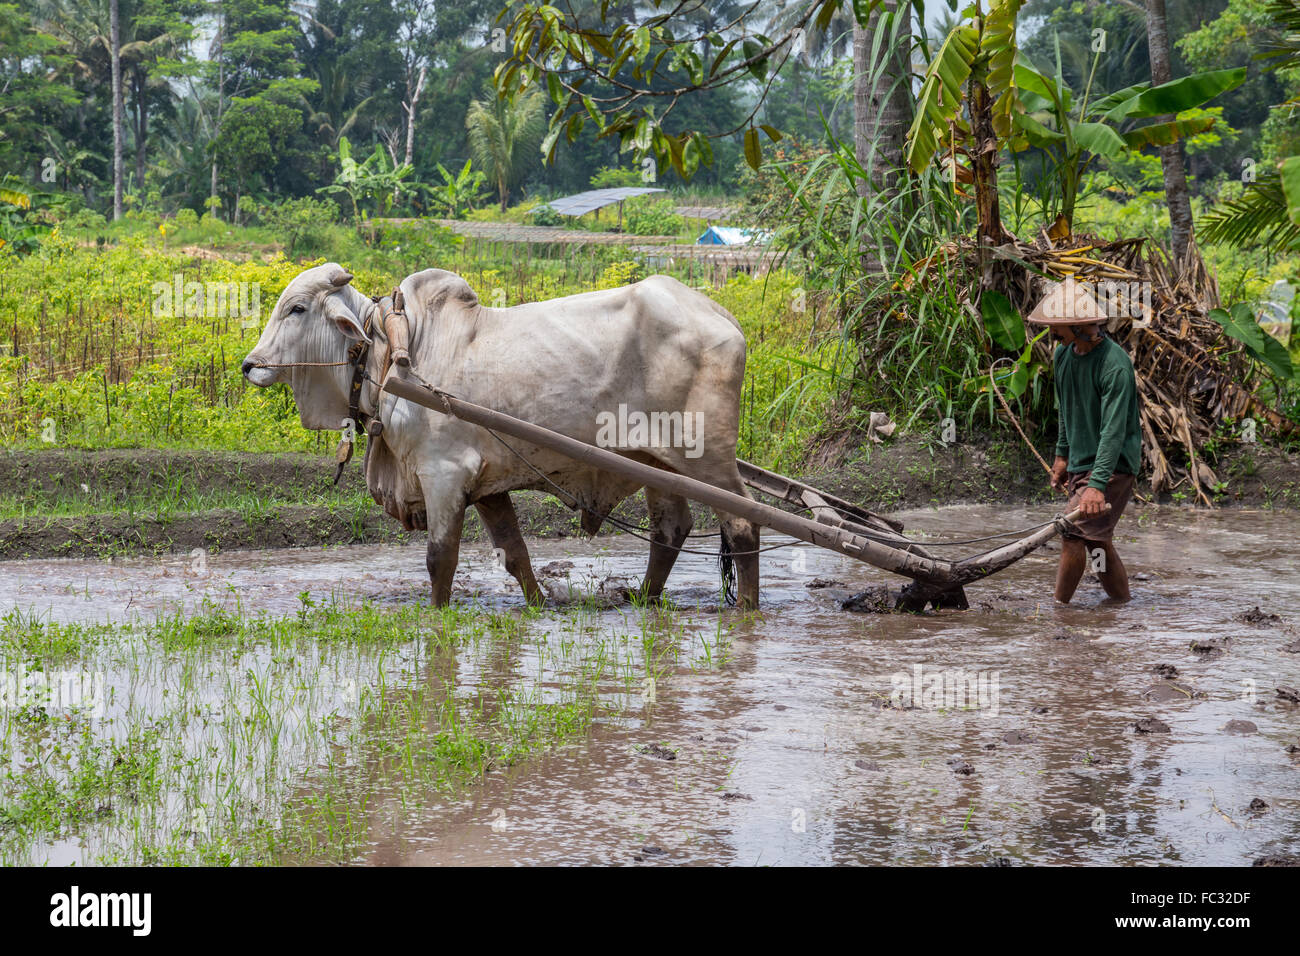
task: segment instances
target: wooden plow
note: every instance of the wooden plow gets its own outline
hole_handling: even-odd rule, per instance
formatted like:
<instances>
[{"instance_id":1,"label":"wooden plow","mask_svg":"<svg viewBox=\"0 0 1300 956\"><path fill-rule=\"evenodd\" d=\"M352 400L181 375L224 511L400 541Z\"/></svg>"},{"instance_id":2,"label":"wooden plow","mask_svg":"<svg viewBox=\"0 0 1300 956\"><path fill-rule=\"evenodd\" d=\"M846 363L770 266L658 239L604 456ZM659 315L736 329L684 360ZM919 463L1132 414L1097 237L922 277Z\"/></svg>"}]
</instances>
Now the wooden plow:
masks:
<instances>
[{"instance_id":1,"label":"wooden plow","mask_svg":"<svg viewBox=\"0 0 1300 956\"><path fill-rule=\"evenodd\" d=\"M937 557L902 534L903 523L876 514L807 485L739 460L741 478L749 488L812 512L809 519L685 476L651 466L494 410L459 399L439 389L390 374L383 386L384 391L422 406L559 453L583 463L625 477L668 494L678 495L751 521L807 543L834 551L911 579L897 600L897 609L919 611L927 606L967 608L964 586L1002 570L1041 546L1082 514L1079 510L1057 517L1031 533L1008 544L965 559L949 560Z\"/></svg>"}]
</instances>

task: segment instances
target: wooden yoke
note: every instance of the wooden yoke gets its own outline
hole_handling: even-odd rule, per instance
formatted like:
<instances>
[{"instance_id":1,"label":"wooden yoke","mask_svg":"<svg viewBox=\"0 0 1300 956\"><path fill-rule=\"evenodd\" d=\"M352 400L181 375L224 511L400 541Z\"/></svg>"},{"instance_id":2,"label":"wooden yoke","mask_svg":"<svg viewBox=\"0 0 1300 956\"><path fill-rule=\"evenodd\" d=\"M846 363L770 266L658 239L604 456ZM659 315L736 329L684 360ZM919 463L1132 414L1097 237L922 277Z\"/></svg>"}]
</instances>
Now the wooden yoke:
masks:
<instances>
[{"instance_id":1,"label":"wooden yoke","mask_svg":"<svg viewBox=\"0 0 1300 956\"><path fill-rule=\"evenodd\" d=\"M409 324L404 307L404 295L399 288L394 290L391 299L392 306L391 311L384 309L389 298L382 300L380 306L385 335L389 342L389 357L391 362L404 369L410 367L409 343L410 337Z\"/></svg>"}]
</instances>

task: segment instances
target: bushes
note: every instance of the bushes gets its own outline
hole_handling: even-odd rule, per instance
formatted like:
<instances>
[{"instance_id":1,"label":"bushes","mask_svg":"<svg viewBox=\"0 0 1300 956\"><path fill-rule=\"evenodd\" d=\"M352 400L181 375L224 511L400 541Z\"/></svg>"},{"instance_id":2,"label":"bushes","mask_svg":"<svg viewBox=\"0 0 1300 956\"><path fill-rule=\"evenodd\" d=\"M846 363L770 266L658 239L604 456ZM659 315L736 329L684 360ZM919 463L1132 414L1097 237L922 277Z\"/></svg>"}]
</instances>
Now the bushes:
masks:
<instances>
[{"instance_id":1,"label":"bushes","mask_svg":"<svg viewBox=\"0 0 1300 956\"><path fill-rule=\"evenodd\" d=\"M662 235L675 236L684 226L684 219L673 211L672 200L656 198L651 196L638 196L624 201L624 231L634 235Z\"/></svg>"},{"instance_id":2,"label":"bushes","mask_svg":"<svg viewBox=\"0 0 1300 956\"><path fill-rule=\"evenodd\" d=\"M58 232L45 238L35 254L25 258L0 250L0 312L17 324L17 356L10 340L0 350L0 446L79 447L171 447L250 451L328 451L338 436L304 430L289 387L252 388L240 376L239 362L253 346L279 294L290 279L312 262L296 263L277 253L266 261L199 260L158 247L157 238L128 235L117 245L94 249ZM710 294L738 317L751 344L741 437L742 454L762 464L784 467L796 463L806 440L818 428L836 379L813 368L833 366L835 345L809 349L813 312L797 277L779 272L755 279L740 275ZM611 247L594 260L607 265L597 279L568 277L562 261L554 269L523 272L481 261L460 270L485 303L507 305L627 284L644 276L644 268ZM256 289L259 314L186 315L184 309L160 308L156 283L173 286L177 278L185 282L245 283ZM431 222L385 226L375 258L419 258L418 268L436 265L445 254L442 230ZM355 286L368 293L389 289L417 264L376 271L334 248L329 256L356 271ZM220 225L238 238L254 231Z\"/></svg>"},{"instance_id":3,"label":"bushes","mask_svg":"<svg viewBox=\"0 0 1300 956\"><path fill-rule=\"evenodd\" d=\"M557 212L549 204L540 204L531 211L531 218L532 224L542 226L556 226L565 224L566 217Z\"/></svg>"},{"instance_id":4,"label":"bushes","mask_svg":"<svg viewBox=\"0 0 1300 956\"><path fill-rule=\"evenodd\" d=\"M290 256L297 254L303 246L318 247L329 228L339 221L338 207L331 201L302 198L286 200L259 208L259 217L270 228L282 236Z\"/></svg>"}]
</instances>

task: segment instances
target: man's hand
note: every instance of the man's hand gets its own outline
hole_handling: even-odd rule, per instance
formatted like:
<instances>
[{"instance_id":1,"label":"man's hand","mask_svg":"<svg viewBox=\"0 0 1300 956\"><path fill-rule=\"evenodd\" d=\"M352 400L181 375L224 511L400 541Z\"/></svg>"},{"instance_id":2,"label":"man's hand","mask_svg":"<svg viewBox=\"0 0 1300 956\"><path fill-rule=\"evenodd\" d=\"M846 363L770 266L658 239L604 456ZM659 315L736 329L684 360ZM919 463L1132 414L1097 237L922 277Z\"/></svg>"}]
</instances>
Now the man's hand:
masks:
<instances>
[{"instance_id":1,"label":"man's hand","mask_svg":"<svg viewBox=\"0 0 1300 956\"><path fill-rule=\"evenodd\" d=\"M1066 487L1064 483L1068 464L1067 459L1059 456L1055 458L1053 466L1051 470L1050 487L1064 491Z\"/></svg>"},{"instance_id":2,"label":"man's hand","mask_svg":"<svg viewBox=\"0 0 1300 956\"><path fill-rule=\"evenodd\" d=\"M1079 500L1078 505L1085 517L1091 517L1104 513L1106 503L1104 493L1097 489L1088 486L1084 491Z\"/></svg>"}]
</instances>

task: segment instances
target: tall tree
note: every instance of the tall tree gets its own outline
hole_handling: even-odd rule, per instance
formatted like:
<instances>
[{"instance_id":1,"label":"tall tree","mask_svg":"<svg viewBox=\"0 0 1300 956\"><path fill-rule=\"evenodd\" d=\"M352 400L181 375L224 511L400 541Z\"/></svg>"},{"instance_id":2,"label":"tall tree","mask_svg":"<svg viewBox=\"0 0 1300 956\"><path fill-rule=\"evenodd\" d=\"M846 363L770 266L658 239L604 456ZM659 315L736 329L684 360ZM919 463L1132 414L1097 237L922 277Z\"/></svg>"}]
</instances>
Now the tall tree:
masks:
<instances>
[{"instance_id":1,"label":"tall tree","mask_svg":"<svg viewBox=\"0 0 1300 956\"><path fill-rule=\"evenodd\" d=\"M485 100L472 100L466 119L470 148L475 161L497 188L501 212L507 211L511 188L518 182L529 167L537 162L536 150L544 131L544 95L539 89L504 100L489 93Z\"/></svg>"},{"instance_id":2,"label":"tall tree","mask_svg":"<svg viewBox=\"0 0 1300 956\"><path fill-rule=\"evenodd\" d=\"M227 188L237 214L239 200L251 187L295 168L287 152L296 135L301 135L309 96L319 89L316 80L300 76L301 66L294 56L298 16L289 0L218 0L216 33L204 72L215 93L215 134L211 145L213 168L212 197L218 196L217 168L229 169Z\"/></svg>"},{"instance_id":3,"label":"tall tree","mask_svg":"<svg viewBox=\"0 0 1300 956\"><path fill-rule=\"evenodd\" d=\"M854 140L856 157L871 179L859 183L859 193L865 196L872 190L890 194L900 170L905 166L904 151L907 131L912 121L910 81L910 7L895 0L886 0L872 10L865 26L854 25L853 33L854 77Z\"/></svg>"},{"instance_id":4,"label":"tall tree","mask_svg":"<svg viewBox=\"0 0 1300 956\"><path fill-rule=\"evenodd\" d=\"M857 180L856 189L869 210L878 202L888 203L895 196L898 177L905 164L906 135L912 120L912 99L910 85L910 6L895 0L886 0L871 10L866 25L853 25L854 102L854 153L866 176ZM883 266L873 248L863 248L863 266L869 272L880 272ZM877 230L864 230L865 238ZM888 241L880 244L888 249Z\"/></svg>"},{"instance_id":5,"label":"tall tree","mask_svg":"<svg viewBox=\"0 0 1300 956\"><path fill-rule=\"evenodd\" d=\"M1166 198L1170 216L1172 249L1176 263L1181 263L1187 255L1192 235L1193 219L1187 180L1184 141L1180 138L1159 148L1163 172ZM1165 0L1147 0L1147 30L1152 84L1157 86L1171 81L1170 49ZM1160 117L1161 122L1173 120L1173 116Z\"/></svg>"},{"instance_id":6,"label":"tall tree","mask_svg":"<svg viewBox=\"0 0 1300 956\"><path fill-rule=\"evenodd\" d=\"M45 31L25 12L10 4L0 4L0 168L8 172L40 175L43 160L49 155L49 141L52 134L59 140L66 140L64 122L77 105L79 97L67 81L72 59L64 50L58 38ZM55 174L61 175L67 170L61 162Z\"/></svg>"},{"instance_id":7,"label":"tall tree","mask_svg":"<svg viewBox=\"0 0 1300 956\"><path fill-rule=\"evenodd\" d=\"M113 220L121 219L123 209L123 158L124 136L123 99L120 40L120 21L118 0L110 0L110 44L112 100L113 154Z\"/></svg>"}]
</instances>

